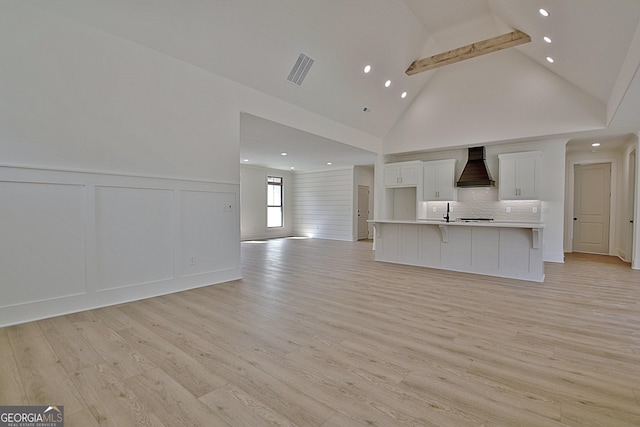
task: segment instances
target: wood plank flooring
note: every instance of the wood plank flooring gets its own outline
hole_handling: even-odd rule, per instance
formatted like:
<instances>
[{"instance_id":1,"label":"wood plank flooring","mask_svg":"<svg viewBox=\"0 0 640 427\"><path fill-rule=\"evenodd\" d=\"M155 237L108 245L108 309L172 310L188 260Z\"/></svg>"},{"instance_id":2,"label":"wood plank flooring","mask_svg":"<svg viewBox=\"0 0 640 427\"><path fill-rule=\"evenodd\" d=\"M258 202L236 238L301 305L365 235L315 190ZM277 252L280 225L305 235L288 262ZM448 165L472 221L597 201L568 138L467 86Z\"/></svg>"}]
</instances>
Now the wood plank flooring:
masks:
<instances>
[{"instance_id":1,"label":"wood plank flooring","mask_svg":"<svg viewBox=\"0 0 640 427\"><path fill-rule=\"evenodd\" d=\"M370 243L301 239L281 239L262 242L242 242L243 280L116 306L0 329L0 405L64 404L67 426L365 426L640 426L640 273L615 258L594 255L568 254L565 264L547 264L544 284L374 262Z\"/></svg>"}]
</instances>

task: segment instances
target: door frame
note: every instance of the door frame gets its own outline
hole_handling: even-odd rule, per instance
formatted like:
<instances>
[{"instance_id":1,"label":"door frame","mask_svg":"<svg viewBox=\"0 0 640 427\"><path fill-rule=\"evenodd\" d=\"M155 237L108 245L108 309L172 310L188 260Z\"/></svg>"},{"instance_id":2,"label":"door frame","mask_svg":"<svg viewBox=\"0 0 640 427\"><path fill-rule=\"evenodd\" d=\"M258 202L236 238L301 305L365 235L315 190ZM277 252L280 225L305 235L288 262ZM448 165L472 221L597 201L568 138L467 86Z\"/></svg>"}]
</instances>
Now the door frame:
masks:
<instances>
[{"instance_id":1,"label":"door frame","mask_svg":"<svg viewBox=\"0 0 640 427\"><path fill-rule=\"evenodd\" d=\"M627 241L627 245L625 249L627 258L631 263L633 268L635 259L636 231L638 204L638 166L638 158L637 160L638 151L635 146L629 151L628 166L628 197L631 197L633 201L627 208L629 214L627 219L634 222L630 224L631 234L631 240ZM631 171L633 171L633 175L631 175Z\"/></svg>"},{"instance_id":2,"label":"door frame","mask_svg":"<svg viewBox=\"0 0 640 427\"><path fill-rule=\"evenodd\" d=\"M370 186L367 185L357 184L357 191L358 199L356 205L358 211L357 216L356 232L357 240L365 240L371 238L370 223L367 222L366 231L367 229L367 237L363 239L360 239L360 222L359 220L360 216L359 212L360 202L360 188L367 189L367 208L366 219L369 220L370 218L370 207L371 203L370 199L371 197L371 193Z\"/></svg>"},{"instance_id":3,"label":"door frame","mask_svg":"<svg viewBox=\"0 0 640 427\"><path fill-rule=\"evenodd\" d=\"M611 196L609 200L609 212L610 216L609 231L609 255L616 255L614 252L618 245L617 239L615 234L616 220L616 213L615 208L617 201L617 184L618 168L617 159L613 157L603 157L581 160L573 160L569 162L569 166L567 170L567 178L565 190L566 195L565 208L565 252L573 252L573 236L574 228L573 223L575 195L575 166L602 163L610 163L611 167L611 177L610 181L611 191Z\"/></svg>"},{"instance_id":4,"label":"door frame","mask_svg":"<svg viewBox=\"0 0 640 427\"><path fill-rule=\"evenodd\" d=\"M606 162L591 164L575 164L574 169L574 198L572 251L576 252L596 254L611 254L611 234L609 226L611 218L611 163ZM599 236L593 235L596 223L602 226L606 225L606 228L602 228L597 232ZM585 226L588 228L589 241L584 241ZM576 234L580 229L580 240L576 241ZM593 184L597 187L592 190L589 184ZM589 239L596 239L601 238L598 243ZM585 209L584 201L590 207ZM594 191L599 194L594 195Z\"/></svg>"},{"instance_id":5,"label":"door frame","mask_svg":"<svg viewBox=\"0 0 640 427\"><path fill-rule=\"evenodd\" d=\"M640 270L640 227L638 226L640 219L640 131L636 135L636 139L632 150L635 151L635 188L634 211L633 218L634 222L632 227L633 233L632 243L631 264L632 269L636 270Z\"/></svg>"}]
</instances>

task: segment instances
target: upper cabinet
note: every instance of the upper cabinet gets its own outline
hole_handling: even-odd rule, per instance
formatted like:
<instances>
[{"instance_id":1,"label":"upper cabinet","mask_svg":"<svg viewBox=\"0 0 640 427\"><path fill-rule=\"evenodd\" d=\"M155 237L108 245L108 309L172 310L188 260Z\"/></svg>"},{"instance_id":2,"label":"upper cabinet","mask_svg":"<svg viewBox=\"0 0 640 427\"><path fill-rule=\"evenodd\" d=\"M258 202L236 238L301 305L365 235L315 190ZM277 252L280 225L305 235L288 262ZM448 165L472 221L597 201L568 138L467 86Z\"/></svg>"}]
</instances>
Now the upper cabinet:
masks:
<instances>
[{"instance_id":1,"label":"upper cabinet","mask_svg":"<svg viewBox=\"0 0 640 427\"><path fill-rule=\"evenodd\" d=\"M419 181L421 176L421 168L422 162L418 161L414 161L410 162L402 162L385 164L384 171L384 183L386 187L417 187Z\"/></svg>"},{"instance_id":2,"label":"upper cabinet","mask_svg":"<svg viewBox=\"0 0 640 427\"><path fill-rule=\"evenodd\" d=\"M455 185L455 173L456 159L431 161L423 163L423 201L455 201L457 197L457 193Z\"/></svg>"},{"instance_id":3,"label":"upper cabinet","mask_svg":"<svg viewBox=\"0 0 640 427\"><path fill-rule=\"evenodd\" d=\"M498 155L499 161L499 200L537 200L541 199L541 164L542 154L538 151L533 152L528 152L501 154Z\"/></svg>"}]
</instances>

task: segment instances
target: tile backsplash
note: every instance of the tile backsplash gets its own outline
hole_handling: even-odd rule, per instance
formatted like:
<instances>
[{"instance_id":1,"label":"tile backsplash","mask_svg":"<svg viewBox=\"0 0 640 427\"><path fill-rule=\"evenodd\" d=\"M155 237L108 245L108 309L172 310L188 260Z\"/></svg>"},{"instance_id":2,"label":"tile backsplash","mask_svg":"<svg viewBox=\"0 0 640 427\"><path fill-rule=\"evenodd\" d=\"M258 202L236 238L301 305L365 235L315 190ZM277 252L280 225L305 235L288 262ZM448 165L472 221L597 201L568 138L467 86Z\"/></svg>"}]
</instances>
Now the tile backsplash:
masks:
<instances>
[{"instance_id":1,"label":"tile backsplash","mask_svg":"<svg viewBox=\"0 0 640 427\"><path fill-rule=\"evenodd\" d=\"M449 216L452 220L458 218L492 218L497 221L530 222L541 222L541 201L535 200L499 201L497 188L481 188L457 188L458 200L454 202L449 202L451 211ZM420 219L440 220L446 215L447 202L422 202Z\"/></svg>"}]
</instances>

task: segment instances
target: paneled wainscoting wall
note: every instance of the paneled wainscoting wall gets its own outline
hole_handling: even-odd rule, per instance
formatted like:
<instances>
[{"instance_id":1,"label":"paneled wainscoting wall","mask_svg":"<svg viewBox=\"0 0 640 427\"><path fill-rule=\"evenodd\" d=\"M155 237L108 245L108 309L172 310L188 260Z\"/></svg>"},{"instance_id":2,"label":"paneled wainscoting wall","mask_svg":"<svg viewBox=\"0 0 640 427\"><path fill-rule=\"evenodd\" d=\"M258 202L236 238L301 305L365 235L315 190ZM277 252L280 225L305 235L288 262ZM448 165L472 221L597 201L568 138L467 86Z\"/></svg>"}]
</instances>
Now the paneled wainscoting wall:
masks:
<instances>
[{"instance_id":1,"label":"paneled wainscoting wall","mask_svg":"<svg viewBox=\"0 0 640 427\"><path fill-rule=\"evenodd\" d=\"M144 298L240 278L240 255L238 202L239 186L232 184L11 167L0 167L0 188L2 236L0 240L0 326L12 324Z\"/></svg>"}]
</instances>

